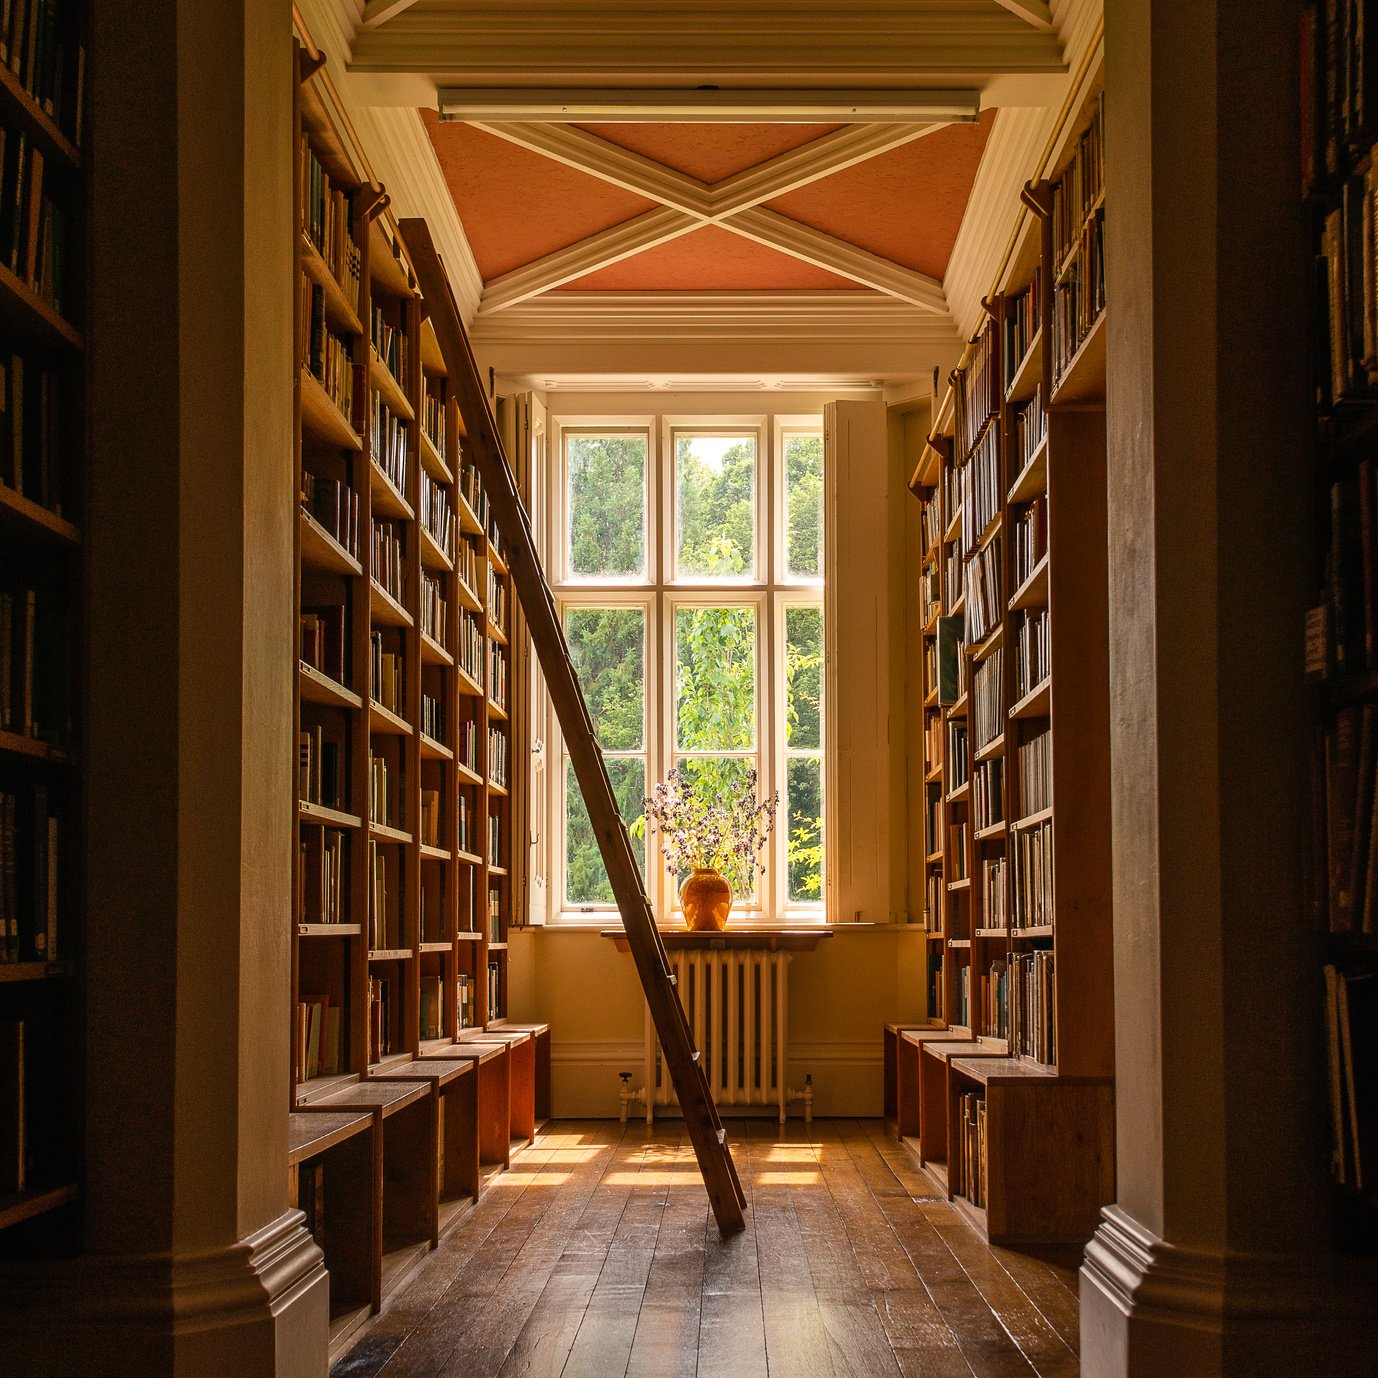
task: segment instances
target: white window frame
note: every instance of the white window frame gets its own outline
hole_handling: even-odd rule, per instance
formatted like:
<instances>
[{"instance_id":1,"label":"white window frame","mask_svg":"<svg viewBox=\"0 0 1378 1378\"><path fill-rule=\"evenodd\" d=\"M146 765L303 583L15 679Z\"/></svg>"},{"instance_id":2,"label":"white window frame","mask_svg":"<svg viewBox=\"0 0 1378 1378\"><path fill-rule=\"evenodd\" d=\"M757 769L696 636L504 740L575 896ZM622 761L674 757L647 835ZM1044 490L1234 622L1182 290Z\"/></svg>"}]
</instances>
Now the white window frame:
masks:
<instances>
[{"instance_id":1,"label":"white window frame","mask_svg":"<svg viewBox=\"0 0 1378 1378\"><path fill-rule=\"evenodd\" d=\"M756 610L756 743L754 754L764 793L780 790L780 804L754 904L733 911L759 925L825 922L825 901L788 904L788 812L785 733L785 607L823 605L823 580L790 579L785 568L784 439L793 432L823 435L823 416L819 415L552 415L548 422L549 568L561 626L568 607L643 607L646 615L646 763L648 788L664 777L674 763L674 624L676 608L687 606L753 606ZM675 578L675 437L680 432L716 436L754 434L756 441L756 489L753 572L748 578ZM566 469L566 436L644 434L647 439L647 566L645 583L622 577L573 577L568 567L568 487ZM545 770L551 925L603 927L616 917L616 905L566 906L565 782L568 756L564 739L552 714L548 747L553 769ZM657 836L648 829L646 883L648 896L660 924L679 923L677 892L664 867Z\"/></svg>"}]
</instances>

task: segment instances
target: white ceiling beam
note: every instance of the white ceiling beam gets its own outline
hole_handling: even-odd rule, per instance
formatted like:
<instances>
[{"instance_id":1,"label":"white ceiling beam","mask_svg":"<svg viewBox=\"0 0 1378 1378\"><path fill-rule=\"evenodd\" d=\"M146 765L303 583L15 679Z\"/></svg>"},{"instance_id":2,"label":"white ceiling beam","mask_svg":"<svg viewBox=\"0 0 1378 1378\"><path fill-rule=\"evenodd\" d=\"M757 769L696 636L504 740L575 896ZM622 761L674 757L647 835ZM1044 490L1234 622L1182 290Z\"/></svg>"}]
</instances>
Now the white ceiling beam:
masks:
<instances>
[{"instance_id":1,"label":"white ceiling beam","mask_svg":"<svg viewBox=\"0 0 1378 1378\"><path fill-rule=\"evenodd\" d=\"M945 314L947 307L942 284L929 276L903 267L842 240L760 207L756 207L719 222L724 229L828 271L930 311Z\"/></svg>"},{"instance_id":2,"label":"white ceiling beam","mask_svg":"<svg viewBox=\"0 0 1378 1378\"><path fill-rule=\"evenodd\" d=\"M397 16L414 4L416 0L367 0L362 13L361 22L365 29L374 28Z\"/></svg>"},{"instance_id":3,"label":"white ceiling beam","mask_svg":"<svg viewBox=\"0 0 1378 1378\"><path fill-rule=\"evenodd\" d=\"M1046 0L995 0L1001 7L1036 29L1047 32L1053 31L1055 26Z\"/></svg>"},{"instance_id":4,"label":"white ceiling beam","mask_svg":"<svg viewBox=\"0 0 1378 1378\"><path fill-rule=\"evenodd\" d=\"M701 221L672 209L659 207L502 275L487 284L480 302L480 314L503 309L678 237L700 226Z\"/></svg>"}]
</instances>

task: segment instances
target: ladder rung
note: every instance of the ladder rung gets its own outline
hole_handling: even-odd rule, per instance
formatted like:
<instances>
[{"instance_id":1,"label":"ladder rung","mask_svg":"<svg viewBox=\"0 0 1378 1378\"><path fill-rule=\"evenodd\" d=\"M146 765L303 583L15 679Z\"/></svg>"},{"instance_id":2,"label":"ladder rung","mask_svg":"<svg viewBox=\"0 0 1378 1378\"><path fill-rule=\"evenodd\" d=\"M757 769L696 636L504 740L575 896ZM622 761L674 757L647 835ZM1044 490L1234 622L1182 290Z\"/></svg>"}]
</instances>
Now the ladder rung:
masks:
<instances>
[{"instance_id":1,"label":"ladder rung","mask_svg":"<svg viewBox=\"0 0 1378 1378\"><path fill-rule=\"evenodd\" d=\"M725 1145L726 1139L726 1132L725 1128L718 1128L716 1132L715 1136L719 1145Z\"/></svg>"}]
</instances>

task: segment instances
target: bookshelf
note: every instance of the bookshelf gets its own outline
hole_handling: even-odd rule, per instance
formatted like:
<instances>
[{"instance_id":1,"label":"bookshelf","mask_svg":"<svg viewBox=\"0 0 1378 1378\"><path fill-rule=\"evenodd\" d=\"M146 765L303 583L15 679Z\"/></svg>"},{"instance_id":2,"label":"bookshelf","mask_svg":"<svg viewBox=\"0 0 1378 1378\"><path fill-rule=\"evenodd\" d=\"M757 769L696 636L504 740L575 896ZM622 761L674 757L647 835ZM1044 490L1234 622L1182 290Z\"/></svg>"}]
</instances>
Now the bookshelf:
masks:
<instances>
[{"instance_id":1,"label":"bookshelf","mask_svg":"<svg viewBox=\"0 0 1378 1378\"><path fill-rule=\"evenodd\" d=\"M0 364L0 835L0 1256L17 1258L72 1253L79 1247L82 1118L80 1042L83 914L82 845L82 739L85 471L84 224L88 179L81 125L88 16L84 5L8 7L0 21Z\"/></svg>"},{"instance_id":2,"label":"bookshelf","mask_svg":"<svg viewBox=\"0 0 1378 1378\"><path fill-rule=\"evenodd\" d=\"M1113 1190L1113 991L1111 932L1104 348L1102 106L1098 75L1081 86L1078 107L1050 176L1028 185L1014 238L977 330L950 380L909 485L920 501L926 920L929 952L927 1014L950 1035L899 1034L908 1100L896 1113L901 1132L980 1230L999 1241L1085 1241Z\"/></svg>"},{"instance_id":3,"label":"bookshelf","mask_svg":"<svg viewBox=\"0 0 1378 1378\"><path fill-rule=\"evenodd\" d=\"M1337 1239L1342 1248L1370 1254L1378 1247L1378 955L1378 734L1378 570L1375 566L1375 467L1371 442L1378 422L1378 294L1373 287L1374 245L1371 212L1377 180L1373 99L1378 62L1349 6L1304 5L1301 44L1302 190L1310 242L1316 311L1313 337L1316 438L1314 450L1316 601L1306 616L1305 671L1313 687L1310 919L1321 967L1315 985L1318 1013L1323 1007L1330 1174L1334 1190Z\"/></svg>"},{"instance_id":4,"label":"bookshelf","mask_svg":"<svg viewBox=\"0 0 1378 1378\"><path fill-rule=\"evenodd\" d=\"M479 1162L507 1166L510 1129L524 1141L534 1132L536 1047L547 1060L550 1040L517 1030L489 1044L473 1038L506 1023L511 816L511 585L500 539L476 471L465 457L466 428L384 189L372 179L317 52L299 29L297 201L298 635L295 706L299 766L292 924L294 1191L330 1240L328 1216L358 1240L361 1196L381 1194L371 1270L348 1264L332 1297L332 1343L340 1345L364 1308L373 1308L482 1186ZM381 1184L366 1177L356 1141L368 1126L385 1166ZM345 1117L353 1129L337 1141L298 1117Z\"/></svg>"}]
</instances>

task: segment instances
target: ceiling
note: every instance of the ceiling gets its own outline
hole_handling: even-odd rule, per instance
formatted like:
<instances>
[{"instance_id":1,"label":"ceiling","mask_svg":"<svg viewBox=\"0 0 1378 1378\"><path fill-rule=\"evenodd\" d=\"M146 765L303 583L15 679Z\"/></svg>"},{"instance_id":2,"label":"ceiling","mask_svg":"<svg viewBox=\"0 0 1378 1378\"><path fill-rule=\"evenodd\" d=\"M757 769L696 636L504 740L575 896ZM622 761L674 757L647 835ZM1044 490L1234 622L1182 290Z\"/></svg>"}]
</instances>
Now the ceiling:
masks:
<instances>
[{"instance_id":1,"label":"ceiling","mask_svg":"<svg viewBox=\"0 0 1378 1378\"><path fill-rule=\"evenodd\" d=\"M718 320L729 356L735 321L762 351L778 355L777 376L817 356L844 319L887 323L881 333L908 349L885 373L920 375L961 343L945 288L984 158L1001 139L994 131L1020 113L1054 109L1067 88L1067 17L1087 6L1070 0L938 0L827 4L795 0L666 0L651 6L602 0L339 0L354 10L348 67L355 97L370 105L414 110L432 150L476 269L475 346L517 350L540 373L543 340L546 372L568 373L570 331L606 338L621 309L641 347L605 354L602 371L620 375L618 359L650 362L652 336L664 337L658 360L681 372L708 369L706 320ZM923 113L839 123L836 107L849 93L963 92L971 108L964 121ZM636 108L647 92L672 92L692 102L696 88L716 88L751 107L738 122L667 122ZM436 109L450 92L503 101L491 117L441 118ZM562 124L548 110L551 99L581 98L597 110L615 92L608 119ZM808 336L820 348L791 355L788 342Z\"/></svg>"}]
</instances>

